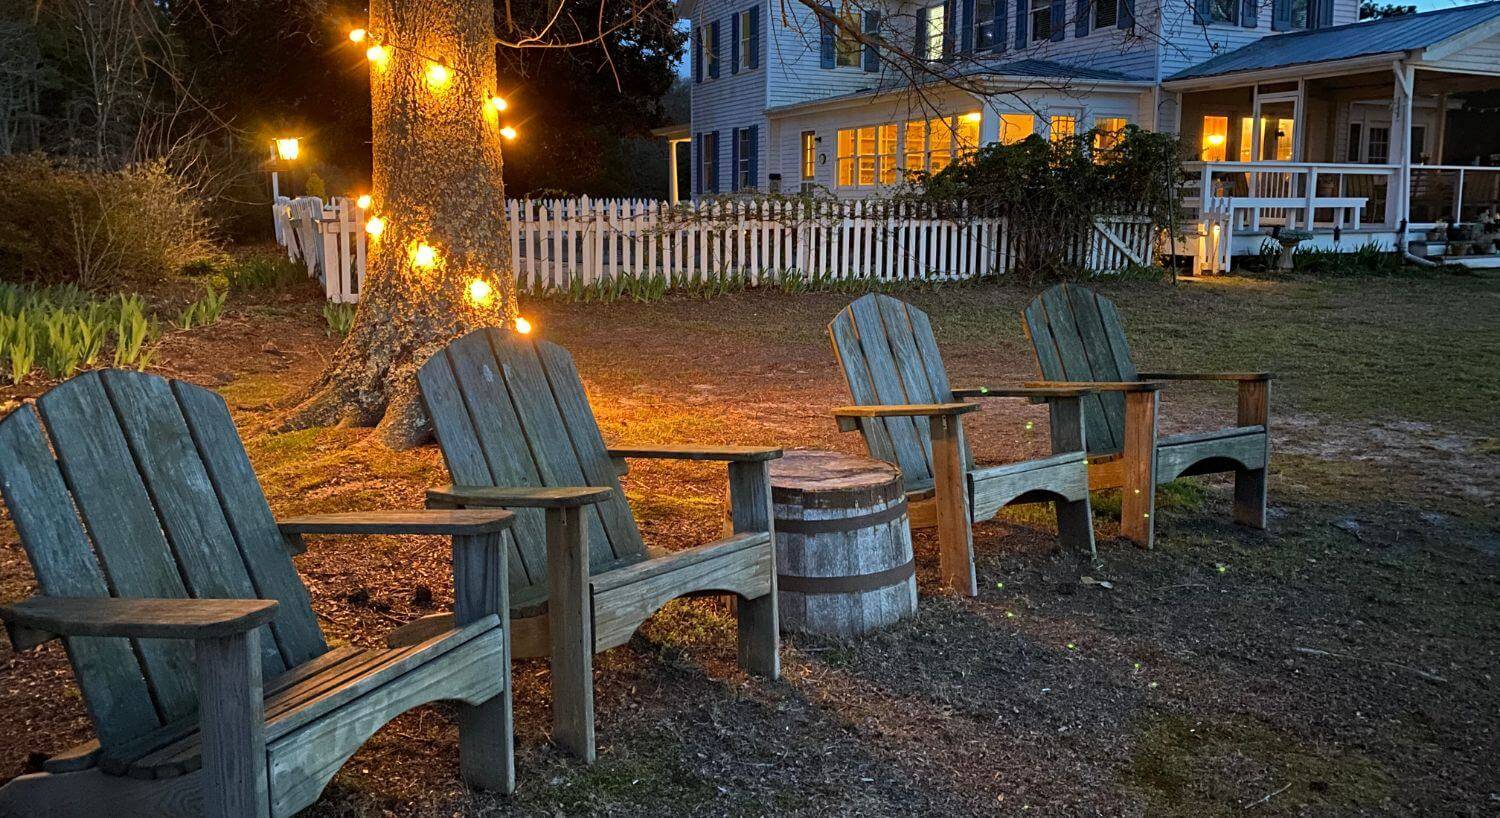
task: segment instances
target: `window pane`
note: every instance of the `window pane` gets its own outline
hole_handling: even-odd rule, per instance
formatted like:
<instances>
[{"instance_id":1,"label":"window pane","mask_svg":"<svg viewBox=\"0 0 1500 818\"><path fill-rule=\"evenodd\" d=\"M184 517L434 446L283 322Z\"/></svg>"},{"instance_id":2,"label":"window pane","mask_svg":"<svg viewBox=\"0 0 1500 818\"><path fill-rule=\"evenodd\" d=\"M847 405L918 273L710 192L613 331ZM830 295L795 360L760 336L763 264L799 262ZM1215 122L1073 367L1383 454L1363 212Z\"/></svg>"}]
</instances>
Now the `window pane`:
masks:
<instances>
[{"instance_id":1,"label":"window pane","mask_svg":"<svg viewBox=\"0 0 1500 818\"><path fill-rule=\"evenodd\" d=\"M995 32L994 21L996 0L976 0L974 20L975 27L974 44L977 50L988 50L993 48L995 44Z\"/></svg>"},{"instance_id":2,"label":"window pane","mask_svg":"<svg viewBox=\"0 0 1500 818\"><path fill-rule=\"evenodd\" d=\"M1076 135L1077 123L1076 117L1072 115L1052 115L1049 121L1049 138L1054 143L1063 141Z\"/></svg>"},{"instance_id":3,"label":"window pane","mask_svg":"<svg viewBox=\"0 0 1500 818\"><path fill-rule=\"evenodd\" d=\"M836 65L843 67L855 67L862 65L862 56L863 46L855 32L860 30L860 25L856 16L851 13L847 13L842 16L843 25L836 27L835 33Z\"/></svg>"},{"instance_id":4,"label":"window pane","mask_svg":"<svg viewBox=\"0 0 1500 818\"><path fill-rule=\"evenodd\" d=\"M969 112L958 116L956 136L960 153L965 153L975 151L979 144L979 130L982 116L979 112Z\"/></svg>"},{"instance_id":5,"label":"window pane","mask_svg":"<svg viewBox=\"0 0 1500 818\"><path fill-rule=\"evenodd\" d=\"M841 186L852 186L854 182L853 175L854 159L839 158L838 163L838 184Z\"/></svg>"},{"instance_id":6,"label":"window pane","mask_svg":"<svg viewBox=\"0 0 1500 818\"><path fill-rule=\"evenodd\" d=\"M1043 41L1051 39L1051 0L1031 0L1031 26L1032 30L1031 39L1035 41Z\"/></svg>"},{"instance_id":7,"label":"window pane","mask_svg":"<svg viewBox=\"0 0 1500 818\"><path fill-rule=\"evenodd\" d=\"M1000 119L1000 140L1002 144L1013 144L1021 141L1034 134L1034 117L1029 114L1001 114Z\"/></svg>"},{"instance_id":8,"label":"window pane","mask_svg":"<svg viewBox=\"0 0 1500 818\"><path fill-rule=\"evenodd\" d=\"M1093 28L1098 29L1115 27L1118 20L1117 14L1118 0L1095 0L1094 12L1095 16Z\"/></svg>"},{"instance_id":9,"label":"window pane","mask_svg":"<svg viewBox=\"0 0 1500 818\"><path fill-rule=\"evenodd\" d=\"M933 173L940 171L950 163L951 153L947 150L932 150L930 157L930 168Z\"/></svg>"},{"instance_id":10,"label":"window pane","mask_svg":"<svg viewBox=\"0 0 1500 818\"><path fill-rule=\"evenodd\" d=\"M929 121L929 147L933 150L951 150L953 139L953 127L949 120L942 118L937 118Z\"/></svg>"},{"instance_id":11,"label":"window pane","mask_svg":"<svg viewBox=\"0 0 1500 818\"><path fill-rule=\"evenodd\" d=\"M894 155L883 155L879 157L879 164L880 182L887 185L896 184L899 180L899 173Z\"/></svg>"},{"instance_id":12,"label":"window pane","mask_svg":"<svg viewBox=\"0 0 1500 818\"><path fill-rule=\"evenodd\" d=\"M1214 22L1220 22L1233 23L1237 22L1238 16L1237 11L1241 0L1210 0L1210 19Z\"/></svg>"},{"instance_id":13,"label":"window pane","mask_svg":"<svg viewBox=\"0 0 1500 818\"><path fill-rule=\"evenodd\" d=\"M1224 161L1227 156L1227 149L1229 122L1228 116L1203 116L1200 157L1202 161Z\"/></svg>"},{"instance_id":14,"label":"window pane","mask_svg":"<svg viewBox=\"0 0 1500 818\"><path fill-rule=\"evenodd\" d=\"M929 60L940 60L944 58L945 9L943 5L936 5L926 8L926 45L925 52L922 56Z\"/></svg>"},{"instance_id":15,"label":"window pane","mask_svg":"<svg viewBox=\"0 0 1500 818\"><path fill-rule=\"evenodd\" d=\"M1361 135L1362 124L1358 123L1349 124L1348 143L1346 150L1346 161L1356 163L1360 161Z\"/></svg>"},{"instance_id":16,"label":"window pane","mask_svg":"<svg viewBox=\"0 0 1500 818\"><path fill-rule=\"evenodd\" d=\"M1095 136L1094 147L1097 151L1107 151L1112 149L1118 144L1121 133L1127 125L1127 119L1119 117L1105 117L1096 119L1095 127L1100 132Z\"/></svg>"},{"instance_id":17,"label":"window pane","mask_svg":"<svg viewBox=\"0 0 1500 818\"><path fill-rule=\"evenodd\" d=\"M851 129L842 129L838 131L838 138L837 155L840 160L854 156L854 145L855 131Z\"/></svg>"},{"instance_id":18,"label":"window pane","mask_svg":"<svg viewBox=\"0 0 1500 818\"><path fill-rule=\"evenodd\" d=\"M875 180L875 160L873 156L867 157L863 156L858 159L858 183L863 186L873 185Z\"/></svg>"},{"instance_id":19,"label":"window pane","mask_svg":"<svg viewBox=\"0 0 1500 818\"><path fill-rule=\"evenodd\" d=\"M875 152L875 128L872 126L869 126L858 129L858 146L857 151L860 156L872 156Z\"/></svg>"}]
</instances>

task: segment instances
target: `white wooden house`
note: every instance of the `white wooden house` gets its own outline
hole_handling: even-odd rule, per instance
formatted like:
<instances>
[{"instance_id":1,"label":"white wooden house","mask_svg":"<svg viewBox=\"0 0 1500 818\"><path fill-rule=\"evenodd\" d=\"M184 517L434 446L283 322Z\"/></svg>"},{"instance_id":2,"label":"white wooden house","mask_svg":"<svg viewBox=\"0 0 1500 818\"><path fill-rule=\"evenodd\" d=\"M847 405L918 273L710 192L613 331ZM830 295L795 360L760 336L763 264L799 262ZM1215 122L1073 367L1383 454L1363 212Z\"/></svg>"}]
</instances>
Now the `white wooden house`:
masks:
<instances>
[{"instance_id":1,"label":"white wooden house","mask_svg":"<svg viewBox=\"0 0 1500 818\"><path fill-rule=\"evenodd\" d=\"M695 198L750 190L790 192L816 185L845 198L861 198L899 180L903 170L936 168L978 144L1133 125L1180 133L1201 153L1193 167L1201 231L1216 257L1258 251L1267 227L1279 224L1314 229L1322 242L1352 246L1369 239L1396 244L1440 218L1471 220L1492 203L1500 172L1441 163L1456 153L1443 142L1445 117L1463 92L1500 87L1500 1L1359 23L1358 0L829 0L824 8L903 51L886 54L822 19L801 0L679 0L679 13L691 23L691 122L676 138L691 144L691 189ZM920 56L952 81L911 77L908 55Z\"/></svg>"}]
</instances>

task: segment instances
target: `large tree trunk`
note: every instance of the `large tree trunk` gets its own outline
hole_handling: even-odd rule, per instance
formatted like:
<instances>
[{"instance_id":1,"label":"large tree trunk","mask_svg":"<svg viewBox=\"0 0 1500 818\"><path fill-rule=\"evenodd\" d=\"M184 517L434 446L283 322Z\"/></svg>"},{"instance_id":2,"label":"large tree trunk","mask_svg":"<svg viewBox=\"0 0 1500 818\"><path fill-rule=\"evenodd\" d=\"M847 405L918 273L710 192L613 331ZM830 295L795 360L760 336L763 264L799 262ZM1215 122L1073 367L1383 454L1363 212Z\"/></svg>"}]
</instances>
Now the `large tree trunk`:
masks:
<instances>
[{"instance_id":1,"label":"large tree trunk","mask_svg":"<svg viewBox=\"0 0 1500 818\"><path fill-rule=\"evenodd\" d=\"M369 37L389 48L389 61L370 63L373 116L373 202L369 214L385 220L383 233L371 238L366 279L354 325L329 368L292 413L289 426L338 424L379 425L387 443L397 447L415 445L429 434L416 392L414 373L428 357L458 335L485 325L510 326L517 312L505 219L499 115L487 102L496 89L493 0L371 0ZM449 67L448 83L435 87L426 73L434 60ZM422 267L415 251L424 243L436 250L436 264ZM475 279L489 284L487 297L477 301L470 293Z\"/></svg>"}]
</instances>

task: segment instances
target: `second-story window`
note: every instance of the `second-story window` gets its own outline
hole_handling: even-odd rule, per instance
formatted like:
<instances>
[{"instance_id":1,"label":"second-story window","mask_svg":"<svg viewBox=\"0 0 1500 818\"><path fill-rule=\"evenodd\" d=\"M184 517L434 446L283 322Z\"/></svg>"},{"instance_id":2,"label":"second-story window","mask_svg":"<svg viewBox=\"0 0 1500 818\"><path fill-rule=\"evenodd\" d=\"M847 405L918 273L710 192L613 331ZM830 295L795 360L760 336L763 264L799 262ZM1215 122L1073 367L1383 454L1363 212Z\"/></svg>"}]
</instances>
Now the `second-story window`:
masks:
<instances>
[{"instance_id":1,"label":"second-story window","mask_svg":"<svg viewBox=\"0 0 1500 818\"><path fill-rule=\"evenodd\" d=\"M1095 0L1093 30L1098 30L1116 27L1118 20L1118 0Z\"/></svg>"},{"instance_id":2,"label":"second-story window","mask_svg":"<svg viewBox=\"0 0 1500 818\"><path fill-rule=\"evenodd\" d=\"M1311 5L1310 0L1289 0L1289 17L1292 30L1300 30L1309 28L1310 9Z\"/></svg>"},{"instance_id":3,"label":"second-story window","mask_svg":"<svg viewBox=\"0 0 1500 818\"><path fill-rule=\"evenodd\" d=\"M1030 12L1031 34L1030 39L1034 42L1051 40L1052 35L1052 15L1051 10L1052 0L1030 0Z\"/></svg>"},{"instance_id":4,"label":"second-story window","mask_svg":"<svg viewBox=\"0 0 1500 818\"><path fill-rule=\"evenodd\" d=\"M986 51L993 49L997 42L997 33L995 25L995 9L997 0L976 0L974 7L974 19L973 23L974 33L973 41L975 50Z\"/></svg>"},{"instance_id":5,"label":"second-story window","mask_svg":"<svg viewBox=\"0 0 1500 818\"><path fill-rule=\"evenodd\" d=\"M1209 0L1210 21L1216 23L1223 23L1236 24L1238 20L1238 13L1240 0ZM1294 8L1297 3L1293 2Z\"/></svg>"},{"instance_id":6,"label":"second-story window","mask_svg":"<svg viewBox=\"0 0 1500 818\"><path fill-rule=\"evenodd\" d=\"M751 62L753 43L755 33L751 12L747 10L738 13L738 24L739 40L736 52L737 60L736 71L748 70L755 67Z\"/></svg>"},{"instance_id":7,"label":"second-story window","mask_svg":"<svg viewBox=\"0 0 1500 818\"><path fill-rule=\"evenodd\" d=\"M713 26L706 25L699 28L699 35L698 40L700 52L700 59L705 77L718 77L718 55L715 41L713 37Z\"/></svg>"},{"instance_id":8,"label":"second-story window","mask_svg":"<svg viewBox=\"0 0 1500 818\"><path fill-rule=\"evenodd\" d=\"M841 23L835 29L835 64L839 67L858 67L862 65L863 47L857 33L862 28L856 12L851 9L841 15Z\"/></svg>"},{"instance_id":9,"label":"second-story window","mask_svg":"<svg viewBox=\"0 0 1500 818\"><path fill-rule=\"evenodd\" d=\"M922 40L919 44L921 48L921 57L927 60L942 60L945 56L945 48L946 16L944 4L939 3L922 9Z\"/></svg>"}]
</instances>

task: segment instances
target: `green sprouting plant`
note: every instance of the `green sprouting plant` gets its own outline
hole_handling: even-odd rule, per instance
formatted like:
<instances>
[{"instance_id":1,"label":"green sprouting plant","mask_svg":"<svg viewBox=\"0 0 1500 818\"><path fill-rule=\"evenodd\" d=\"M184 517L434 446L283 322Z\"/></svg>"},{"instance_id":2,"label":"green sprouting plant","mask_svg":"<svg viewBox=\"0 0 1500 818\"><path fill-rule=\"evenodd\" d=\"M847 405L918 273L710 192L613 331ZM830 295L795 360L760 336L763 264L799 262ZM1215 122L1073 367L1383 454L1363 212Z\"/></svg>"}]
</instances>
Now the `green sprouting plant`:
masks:
<instances>
[{"instance_id":1,"label":"green sprouting plant","mask_svg":"<svg viewBox=\"0 0 1500 818\"><path fill-rule=\"evenodd\" d=\"M59 379L68 377L80 367L85 357L85 345L80 328L80 321L77 315L65 309L58 308L41 318L41 329L45 344L40 345L38 358L43 369L50 378Z\"/></svg>"},{"instance_id":2,"label":"green sprouting plant","mask_svg":"<svg viewBox=\"0 0 1500 818\"><path fill-rule=\"evenodd\" d=\"M23 308L12 314L0 316L0 338L4 338L4 351L11 383L15 385L21 385L34 366L35 362L36 344L34 323L31 314Z\"/></svg>"},{"instance_id":3,"label":"green sprouting plant","mask_svg":"<svg viewBox=\"0 0 1500 818\"><path fill-rule=\"evenodd\" d=\"M134 367L142 371L149 366L153 351L147 346L157 333L155 325L146 315L143 300L138 296L120 296L120 304L115 333L115 365L119 367Z\"/></svg>"},{"instance_id":4,"label":"green sprouting plant","mask_svg":"<svg viewBox=\"0 0 1500 818\"><path fill-rule=\"evenodd\" d=\"M356 305L336 302L327 302L323 309L323 314L327 327L326 332L330 337L337 336L346 336L352 327L356 312Z\"/></svg>"},{"instance_id":5,"label":"green sprouting plant","mask_svg":"<svg viewBox=\"0 0 1500 818\"><path fill-rule=\"evenodd\" d=\"M205 288L205 294L203 298L191 303L184 308L179 317L178 324L180 328L186 330L198 326L206 326L215 324L219 321L228 296L228 290L220 292L210 286Z\"/></svg>"}]
</instances>

